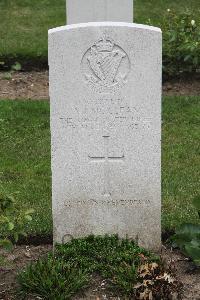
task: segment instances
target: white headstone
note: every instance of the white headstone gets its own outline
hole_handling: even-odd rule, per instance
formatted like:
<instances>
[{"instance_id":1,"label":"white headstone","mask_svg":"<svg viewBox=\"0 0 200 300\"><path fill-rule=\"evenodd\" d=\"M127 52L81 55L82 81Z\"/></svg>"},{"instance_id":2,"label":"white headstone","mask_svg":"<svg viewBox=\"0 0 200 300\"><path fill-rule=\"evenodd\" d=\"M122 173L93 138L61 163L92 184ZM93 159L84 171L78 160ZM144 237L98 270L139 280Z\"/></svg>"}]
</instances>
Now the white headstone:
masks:
<instances>
[{"instance_id":1,"label":"white headstone","mask_svg":"<svg viewBox=\"0 0 200 300\"><path fill-rule=\"evenodd\" d=\"M59 243L67 240L72 237L76 238L92 234L96 235L117 234L121 237L127 237L137 239L140 245L154 250L160 248L161 234L161 137L161 31L157 28L135 24L106 22L74 25L57 28L49 31L49 56L50 78L52 153L53 217L54 225L54 241Z\"/></svg>"},{"instance_id":2,"label":"white headstone","mask_svg":"<svg viewBox=\"0 0 200 300\"><path fill-rule=\"evenodd\" d=\"M67 0L67 24L72 24L90 22L112 21L117 22L128 22L133 23L133 0Z\"/></svg>"}]
</instances>

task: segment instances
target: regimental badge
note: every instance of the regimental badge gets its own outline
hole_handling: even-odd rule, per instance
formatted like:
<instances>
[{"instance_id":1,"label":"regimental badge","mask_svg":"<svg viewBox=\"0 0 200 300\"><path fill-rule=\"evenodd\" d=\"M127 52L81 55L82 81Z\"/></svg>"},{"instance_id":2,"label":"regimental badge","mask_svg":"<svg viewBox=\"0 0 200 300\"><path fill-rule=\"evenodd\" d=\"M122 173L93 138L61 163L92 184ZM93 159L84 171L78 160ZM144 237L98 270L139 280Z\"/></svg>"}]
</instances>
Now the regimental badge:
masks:
<instances>
[{"instance_id":1,"label":"regimental badge","mask_svg":"<svg viewBox=\"0 0 200 300\"><path fill-rule=\"evenodd\" d=\"M117 45L109 38L103 37L87 50L82 60L82 71L85 78L87 84L94 89L100 93L105 92L111 92L116 90L127 82L128 74L130 70L130 62L128 56L122 48Z\"/></svg>"}]
</instances>

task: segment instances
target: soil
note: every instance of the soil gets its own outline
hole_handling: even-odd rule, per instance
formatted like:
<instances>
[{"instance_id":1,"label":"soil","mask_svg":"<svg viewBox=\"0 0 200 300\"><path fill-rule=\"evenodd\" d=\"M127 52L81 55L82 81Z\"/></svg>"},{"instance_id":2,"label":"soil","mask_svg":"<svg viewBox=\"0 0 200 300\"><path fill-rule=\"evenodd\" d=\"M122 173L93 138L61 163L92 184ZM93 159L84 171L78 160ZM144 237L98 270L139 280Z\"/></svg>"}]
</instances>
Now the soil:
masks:
<instances>
[{"instance_id":1,"label":"soil","mask_svg":"<svg viewBox=\"0 0 200 300\"><path fill-rule=\"evenodd\" d=\"M1 250L0 255L3 254L7 260L7 264L6 267L0 267L0 300L11 300L15 299L19 300L18 295L17 298L15 292L18 286L17 284L16 277L17 272L22 270L25 266L31 262L36 261L40 257L44 255L48 252L52 250L52 245L48 244L49 245L31 246L27 246L23 245L19 246L16 246L12 253L6 253ZM167 267L165 268L170 268L176 276L176 280L183 283L181 290L182 295L181 299L186 300L200 300L200 269L195 269L190 261L182 255L177 251L172 251L164 246L162 248L162 259ZM118 300L123 299L119 296L115 297L110 294L110 293L106 288L106 282L97 277L93 278L91 287L82 295L82 294L76 296L74 300L82 299L87 300L87 299L102 300L110 299L114 300ZM27 300L41 299L42 298L36 297L28 297ZM173 299L178 299L175 292Z\"/></svg>"},{"instance_id":2,"label":"soil","mask_svg":"<svg viewBox=\"0 0 200 300\"><path fill-rule=\"evenodd\" d=\"M38 72L32 71L34 72L20 72L10 73L0 72L0 99L27 99L44 100L48 100L49 98L48 71L42 71Z\"/></svg>"},{"instance_id":3,"label":"soil","mask_svg":"<svg viewBox=\"0 0 200 300\"><path fill-rule=\"evenodd\" d=\"M8 253L2 250L0 252L0 257L2 254L6 262L4 267L0 266L0 300L7 300L16 299L18 300L19 298L15 296L17 287L18 287L16 279L17 273L23 269L26 265L37 260L40 257L44 255L48 252L52 250L52 246L50 245L31 246L27 246L23 245L24 246L16 246L14 250L12 252Z\"/></svg>"},{"instance_id":4,"label":"soil","mask_svg":"<svg viewBox=\"0 0 200 300\"><path fill-rule=\"evenodd\" d=\"M48 89L49 85L48 78L48 71L32 71L30 72L11 72L13 73L0 72L0 99L29 99L44 100L49 99L49 94ZM174 79L163 83L163 95L200 95L200 75L198 76L193 76L185 78Z\"/></svg>"}]
</instances>

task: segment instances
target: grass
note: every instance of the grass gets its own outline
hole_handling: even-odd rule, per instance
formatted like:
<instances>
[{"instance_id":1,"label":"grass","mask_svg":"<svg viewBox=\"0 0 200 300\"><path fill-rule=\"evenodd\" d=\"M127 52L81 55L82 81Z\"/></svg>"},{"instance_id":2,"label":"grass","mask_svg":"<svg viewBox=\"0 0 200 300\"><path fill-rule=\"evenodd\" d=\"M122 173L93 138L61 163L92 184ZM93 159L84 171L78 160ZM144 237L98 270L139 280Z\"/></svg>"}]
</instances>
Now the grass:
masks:
<instances>
[{"instance_id":1,"label":"grass","mask_svg":"<svg viewBox=\"0 0 200 300\"><path fill-rule=\"evenodd\" d=\"M41 101L0 101L0 183L1 189L9 193L17 192L16 197L20 205L26 208L34 208L36 212L30 227L28 229L29 234L51 234L52 230L51 205L51 183L50 160L50 140L49 117L49 102ZM170 229L175 227L184 222L198 222L198 217L196 212L192 205L192 199L200 190L199 176L200 164L199 154L200 154L199 146L200 142L199 128L200 112L200 97L165 97L163 101L163 141L162 145L163 149L162 168L162 188L163 192L162 199L163 208L162 215L162 223L163 229Z\"/></svg>"},{"instance_id":2,"label":"grass","mask_svg":"<svg viewBox=\"0 0 200 300\"><path fill-rule=\"evenodd\" d=\"M45 62L47 65L47 32L49 28L51 28L66 24L65 4L66 0L30 0L0 0L0 7L0 61L19 61L23 64L27 64L39 62ZM135 12L135 21L141 23L151 18L153 23L157 23L161 19L167 8L172 8L180 12L184 11L188 8L195 11L195 15L199 6L199 0L180 0L167 0L134 0ZM198 12L199 17L200 12Z\"/></svg>"},{"instance_id":3,"label":"grass","mask_svg":"<svg viewBox=\"0 0 200 300\"><path fill-rule=\"evenodd\" d=\"M47 33L49 28L56 27L65 24L65 0L8 0L0 0L0 18L1 22L0 31L0 57L4 58L5 57L10 59L15 58L24 61L28 61L29 59L47 61Z\"/></svg>"},{"instance_id":4,"label":"grass","mask_svg":"<svg viewBox=\"0 0 200 300\"><path fill-rule=\"evenodd\" d=\"M51 211L51 186L50 163L50 141L49 118L49 103L40 101L17 102L7 101L0 101L0 152L0 187L9 193L16 192L16 198L23 207L28 208L34 207L36 211L33 220L32 225L29 229L30 234L37 232L39 234L46 233L50 233L52 228Z\"/></svg>"},{"instance_id":5,"label":"grass","mask_svg":"<svg viewBox=\"0 0 200 300\"><path fill-rule=\"evenodd\" d=\"M149 18L152 20L153 24L158 24L158 22L162 20L164 14L166 13L167 9L175 10L178 13L182 13L186 11L188 9L194 12L194 15L198 16L199 18L200 14L199 5L199 1L197 0L189 0L191 1L185 0L134 0L135 13L135 21L138 23L145 23Z\"/></svg>"},{"instance_id":6,"label":"grass","mask_svg":"<svg viewBox=\"0 0 200 300\"><path fill-rule=\"evenodd\" d=\"M96 237L90 236L83 239L73 240L68 244L57 247L54 256L51 254L32 265L28 266L26 270L20 273L18 278L21 290L24 295L31 294L37 295L43 299L58 300L70 299L79 290L87 287L91 281L91 275L97 273L104 281L104 285L107 281L106 287L109 286L119 297L119 294L128 295L134 294L134 286L138 281L142 282L140 269L148 274L151 279L152 275L150 270L154 268L155 274L157 271L159 259L149 252L139 247L131 241L125 240L119 240L117 236ZM139 267L143 264L144 268ZM94 290L94 282L93 287Z\"/></svg>"},{"instance_id":7,"label":"grass","mask_svg":"<svg viewBox=\"0 0 200 300\"><path fill-rule=\"evenodd\" d=\"M200 97L168 97L164 98L163 107L163 127L162 146L163 150L162 165L162 189L163 193L162 202L163 206L162 217L163 227L168 228L172 228L183 222L198 222L198 218L196 210L193 207L191 203L196 194L200 192L200 183L199 179L200 173L200 120Z\"/></svg>"}]
</instances>

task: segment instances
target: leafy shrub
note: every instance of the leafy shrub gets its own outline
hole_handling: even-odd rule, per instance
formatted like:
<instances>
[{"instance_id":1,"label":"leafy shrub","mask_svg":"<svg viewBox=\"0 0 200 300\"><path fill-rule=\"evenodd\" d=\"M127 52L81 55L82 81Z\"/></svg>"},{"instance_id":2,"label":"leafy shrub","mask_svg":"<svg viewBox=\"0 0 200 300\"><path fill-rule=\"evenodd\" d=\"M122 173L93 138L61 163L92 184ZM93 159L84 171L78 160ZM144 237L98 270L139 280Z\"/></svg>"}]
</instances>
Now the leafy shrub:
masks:
<instances>
[{"instance_id":1,"label":"leafy shrub","mask_svg":"<svg viewBox=\"0 0 200 300\"><path fill-rule=\"evenodd\" d=\"M176 231L175 235L172 237L173 245L173 246L177 247L178 246L186 256L190 257L196 265L200 267L200 224L195 224L185 223L187 224L182 224ZM198 196L194 198L193 203L197 210L200 218L200 196Z\"/></svg>"},{"instance_id":2,"label":"leafy shrub","mask_svg":"<svg viewBox=\"0 0 200 300\"><path fill-rule=\"evenodd\" d=\"M183 73L193 73L197 72L200 68L200 20L195 20L194 14L188 11L181 14L177 14L169 9L168 10L161 23L153 24L161 28L163 32L163 72L165 77L177 76ZM151 19L147 22L151 25Z\"/></svg>"},{"instance_id":3,"label":"leafy shrub","mask_svg":"<svg viewBox=\"0 0 200 300\"><path fill-rule=\"evenodd\" d=\"M25 227L26 223L31 221L32 219L31 215L35 211L32 209L30 209L26 211L23 211L17 207L16 202L13 196L12 195L8 195L4 193L0 193L0 245L8 250L11 250L13 246L13 242L17 242L19 238L20 235L26 236Z\"/></svg>"},{"instance_id":4,"label":"leafy shrub","mask_svg":"<svg viewBox=\"0 0 200 300\"><path fill-rule=\"evenodd\" d=\"M86 238L73 240L69 243L65 245L57 245L54 254L49 254L46 258L42 258L37 262L28 266L26 270L18 275L18 279L22 295L33 294L48 300L52 299L57 300L68 299L79 290L88 286L92 274L98 274L103 278L108 280L110 286L126 294L133 293L135 284L139 279L140 283L146 275L150 274L150 269L156 274L158 258L146 250L136 245L133 241L126 240L121 240L116 236L112 236L98 237L90 236ZM141 267L141 278L138 274Z\"/></svg>"}]
</instances>

